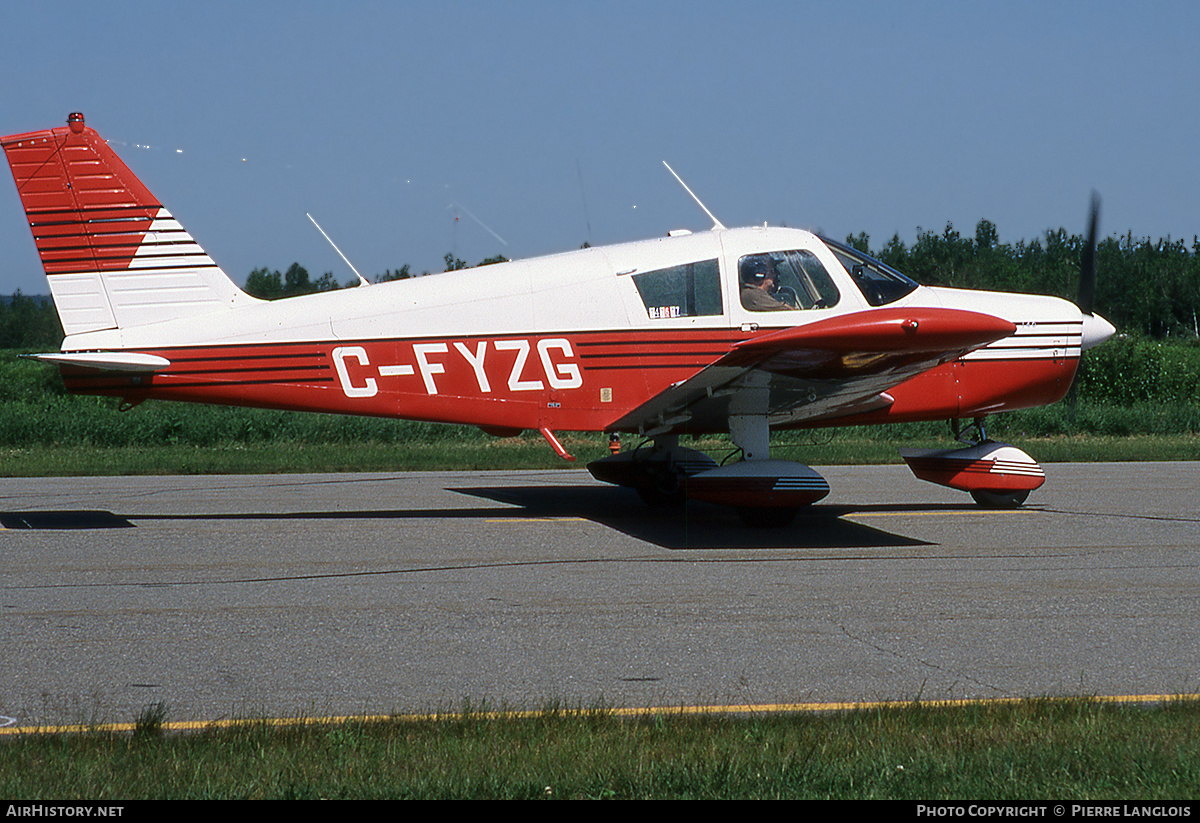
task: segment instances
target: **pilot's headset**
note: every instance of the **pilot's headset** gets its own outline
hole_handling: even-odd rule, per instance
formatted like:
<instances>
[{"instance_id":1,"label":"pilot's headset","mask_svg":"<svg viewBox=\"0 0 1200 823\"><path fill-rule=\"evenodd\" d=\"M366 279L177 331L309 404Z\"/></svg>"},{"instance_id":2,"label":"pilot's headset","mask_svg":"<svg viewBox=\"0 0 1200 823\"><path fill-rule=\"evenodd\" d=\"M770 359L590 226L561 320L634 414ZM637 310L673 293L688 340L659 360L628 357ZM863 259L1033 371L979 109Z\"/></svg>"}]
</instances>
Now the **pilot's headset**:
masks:
<instances>
[{"instance_id":1,"label":"pilot's headset","mask_svg":"<svg viewBox=\"0 0 1200 823\"><path fill-rule=\"evenodd\" d=\"M741 259L739 263L739 278L743 285L759 287L765 279L769 276L777 280L772 262L768 255L750 255Z\"/></svg>"}]
</instances>

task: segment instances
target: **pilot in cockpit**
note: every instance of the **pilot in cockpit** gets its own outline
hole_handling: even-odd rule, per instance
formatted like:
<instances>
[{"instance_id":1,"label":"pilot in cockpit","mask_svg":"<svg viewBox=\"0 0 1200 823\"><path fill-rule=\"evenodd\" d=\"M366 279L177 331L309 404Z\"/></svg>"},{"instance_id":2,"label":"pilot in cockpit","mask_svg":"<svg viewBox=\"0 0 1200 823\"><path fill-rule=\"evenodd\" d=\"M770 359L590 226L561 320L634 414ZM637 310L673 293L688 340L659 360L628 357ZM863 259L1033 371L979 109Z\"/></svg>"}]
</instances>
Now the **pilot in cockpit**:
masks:
<instances>
[{"instance_id":1,"label":"pilot in cockpit","mask_svg":"<svg viewBox=\"0 0 1200 823\"><path fill-rule=\"evenodd\" d=\"M766 311L789 310L793 308L775 297L779 278L773 262L768 254L747 255L739 261L740 297L743 307L751 311Z\"/></svg>"}]
</instances>

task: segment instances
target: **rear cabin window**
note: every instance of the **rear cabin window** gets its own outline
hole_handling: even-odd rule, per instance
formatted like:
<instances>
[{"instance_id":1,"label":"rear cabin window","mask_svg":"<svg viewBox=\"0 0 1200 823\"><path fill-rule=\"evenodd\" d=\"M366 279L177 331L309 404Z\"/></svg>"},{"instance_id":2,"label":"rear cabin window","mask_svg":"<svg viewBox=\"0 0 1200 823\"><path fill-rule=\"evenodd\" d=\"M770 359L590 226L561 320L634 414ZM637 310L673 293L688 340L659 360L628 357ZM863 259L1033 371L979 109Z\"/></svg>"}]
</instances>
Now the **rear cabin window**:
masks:
<instances>
[{"instance_id":1,"label":"rear cabin window","mask_svg":"<svg viewBox=\"0 0 1200 823\"><path fill-rule=\"evenodd\" d=\"M721 315L723 311L718 261L713 259L632 275L632 279L645 306L649 319Z\"/></svg>"}]
</instances>

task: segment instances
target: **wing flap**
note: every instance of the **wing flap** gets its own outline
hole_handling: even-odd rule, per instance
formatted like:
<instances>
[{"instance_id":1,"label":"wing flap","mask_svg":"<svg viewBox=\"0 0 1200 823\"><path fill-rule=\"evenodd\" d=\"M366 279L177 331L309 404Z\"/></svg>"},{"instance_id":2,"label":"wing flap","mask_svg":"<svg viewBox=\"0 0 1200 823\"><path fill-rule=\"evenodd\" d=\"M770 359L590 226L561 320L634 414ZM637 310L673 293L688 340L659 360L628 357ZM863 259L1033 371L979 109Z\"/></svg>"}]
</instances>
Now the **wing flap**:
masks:
<instances>
[{"instance_id":1,"label":"wing flap","mask_svg":"<svg viewBox=\"0 0 1200 823\"><path fill-rule=\"evenodd\" d=\"M862 409L884 407L893 401L886 391L916 375L1016 332L1015 324L991 315L954 309L911 307L858 312L762 335L735 344L730 352L683 382L670 387L612 424L611 428L650 435L684 431L725 431L730 415L767 415L773 425L840 416Z\"/></svg>"}]
</instances>

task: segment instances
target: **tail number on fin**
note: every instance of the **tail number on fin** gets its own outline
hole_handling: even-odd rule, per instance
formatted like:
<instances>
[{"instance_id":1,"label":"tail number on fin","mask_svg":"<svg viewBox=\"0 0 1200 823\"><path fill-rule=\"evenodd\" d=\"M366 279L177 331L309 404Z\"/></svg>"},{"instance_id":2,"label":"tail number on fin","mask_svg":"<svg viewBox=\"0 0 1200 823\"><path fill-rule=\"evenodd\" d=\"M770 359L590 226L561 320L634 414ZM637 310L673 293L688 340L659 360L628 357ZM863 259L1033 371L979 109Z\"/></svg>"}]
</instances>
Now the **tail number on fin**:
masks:
<instances>
[{"instance_id":1,"label":"tail number on fin","mask_svg":"<svg viewBox=\"0 0 1200 823\"><path fill-rule=\"evenodd\" d=\"M529 339L510 339L491 341L454 342L452 347L444 343L412 343L412 359L406 363L383 364L372 368L368 351L362 346L344 346L333 348L331 355L342 390L348 398L370 398L379 392L379 378L420 376L426 393L433 396L439 393L435 375L443 375L462 392L469 392L472 382L480 394L490 394L493 390L487 371L497 359L488 360L489 349L498 352L514 352L504 381L512 392L545 390L547 382L552 390L578 389L584 383L580 367L574 360L573 346L566 338L545 338L537 341L536 349L545 381L527 373L532 345Z\"/></svg>"}]
</instances>

